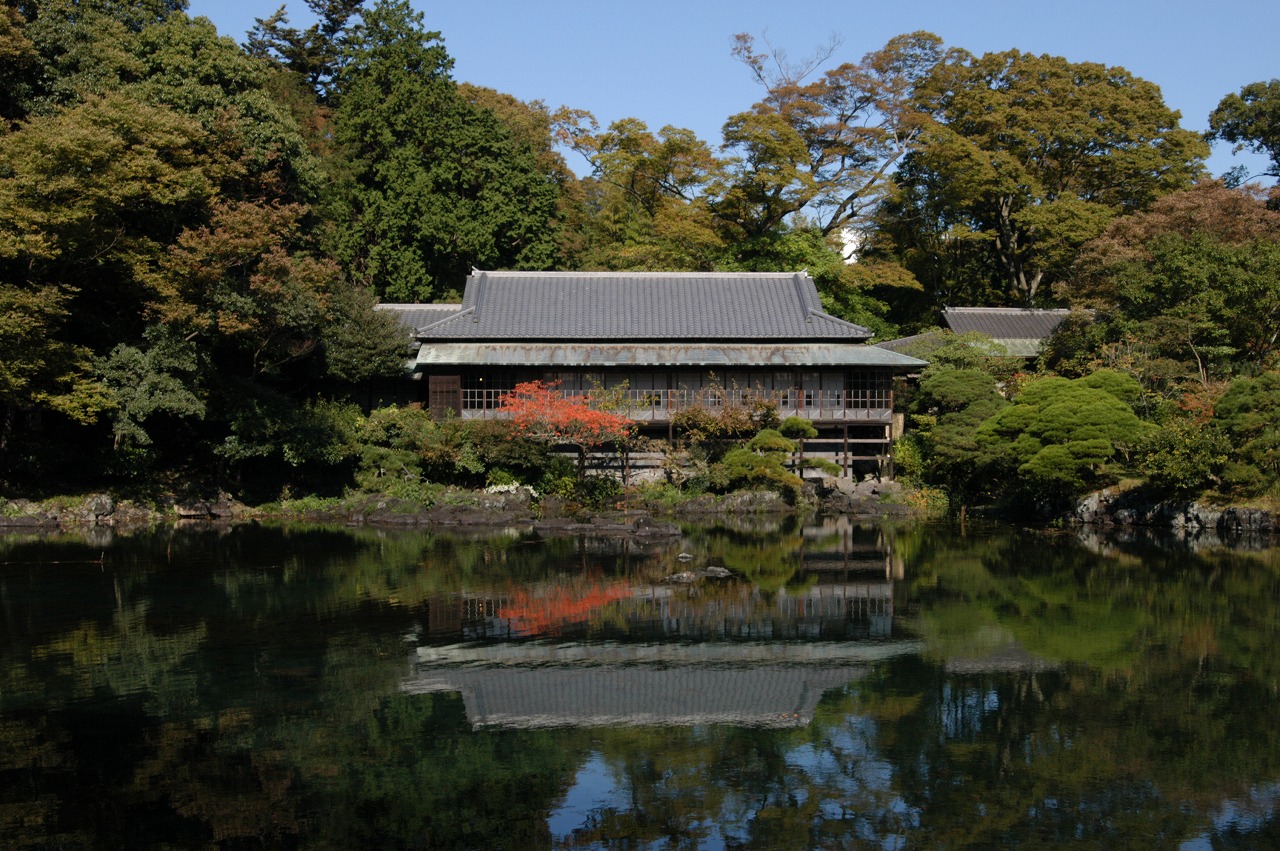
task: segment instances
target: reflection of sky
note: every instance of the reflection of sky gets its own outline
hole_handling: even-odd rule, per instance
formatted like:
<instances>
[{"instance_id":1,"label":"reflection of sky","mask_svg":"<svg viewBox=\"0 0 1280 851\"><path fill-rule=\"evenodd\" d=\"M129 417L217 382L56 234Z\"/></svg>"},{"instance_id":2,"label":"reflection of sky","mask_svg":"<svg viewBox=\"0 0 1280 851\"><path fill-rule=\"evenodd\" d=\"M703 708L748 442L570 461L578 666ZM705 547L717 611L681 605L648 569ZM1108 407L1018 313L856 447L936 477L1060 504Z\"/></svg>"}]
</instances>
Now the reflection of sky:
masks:
<instances>
[{"instance_id":1,"label":"reflection of sky","mask_svg":"<svg viewBox=\"0 0 1280 851\"><path fill-rule=\"evenodd\" d=\"M944 735L949 740L967 740L975 737L981 733L982 719L999 708L999 696L995 688L977 689L971 688L968 684L947 682L943 688L943 697L940 709L941 714L940 721Z\"/></svg>"},{"instance_id":2,"label":"reflection of sky","mask_svg":"<svg viewBox=\"0 0 1280 851\"><path fill-rule=\"evenodd\" d=\"M571 835L574 830L589 823L593 813L611 804L616 796L613 779L599 753L594 751L583 766L578 770L574 783L562 800L549 814L548 825L553 837L557 842Z\"/></svg>"},{"instance_id":3,"label":"reflection of sky","mask_svg":"<svg viewBox=\"0 0 1280 851\"><path fill-rule=\"evenodd\" d=\"M1275 817L1277 806L1280 802L1280 780L1269 784L1252 788L1247 799L1239 801L1231 800L1225 801L1214 815L1210 829L1196 837L1185 840L1179 845L1180 851L1210 851L1219 845L1214 838L1229 834L1251 834L1261 830L1267 821Z\"/></svg>"},{"instance_id":4,"label":"reflection of sky","mask_svg":"<svg viewBox=\"0 0 1280 851\"><path fill-rule=\"evenodd\" d=\"M553 841L557 845L567 842L578 829L593 829L598 814L606 810L625 812L631 809L629 789L610 771L600 752L593 752L575 775L574 784L549 814L547 822ZM717 824L697 823L685 826L695 833L704 833L697 847L709 851L721 851L727 847L726 839ZM665 839L656 843L656 847L668 847ZM644 847L636 844L627 847Z\"/></svg>"},{"instance_id":5,"label":"reflection of sky","mask_svg":"<svg viewBox=\"0 0 1280 851\"><path fill-rule=\"evenodd\" d=\"M874 750L877 728L874 719L850 715L841 723L821 728L821 739L798 744L785 752L786 773L769 794L770 803L804 805L813 791L825 796L816 803L818 819L836 826L835 833L850 833L858 840L883 849L906 848L908 832L920 827L920 812L895 792L893 767ZM623 773L612 771L601 752L595 751L581 765L571 787L549 814L548 826L555 843L568 842L578 830L593 830L601 815L609 811L619 814L632 812L635 802ZM747 840L751 833L751 822L763 803L757 791L750 793L721 778L725 786L720 812L705 812L706 820L681 827L699 837L699 849L722 849Z\"/></svg>"}]
</instances>

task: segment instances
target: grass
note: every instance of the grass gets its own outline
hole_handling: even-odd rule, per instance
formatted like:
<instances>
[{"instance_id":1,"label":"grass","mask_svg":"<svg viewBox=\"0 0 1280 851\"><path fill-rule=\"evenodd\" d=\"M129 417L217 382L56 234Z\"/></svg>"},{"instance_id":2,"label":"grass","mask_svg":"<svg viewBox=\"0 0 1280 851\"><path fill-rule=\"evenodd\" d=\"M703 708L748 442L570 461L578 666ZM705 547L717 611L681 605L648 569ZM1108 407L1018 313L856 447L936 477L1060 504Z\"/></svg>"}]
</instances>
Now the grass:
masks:
<instances>
[{"instance_id":1,"label":"grass","mask_svg":"<svg viewBox=\"0 0 1280 851\"><path fill-rule=\"evenodd\" d=\"M929 517L939 517L947 514L950 504L946 493L940 489L920 484L904 484L896 490L887 490L880 495L879 502L885 505L902 505Z\"/></svg>"}]
</instances>

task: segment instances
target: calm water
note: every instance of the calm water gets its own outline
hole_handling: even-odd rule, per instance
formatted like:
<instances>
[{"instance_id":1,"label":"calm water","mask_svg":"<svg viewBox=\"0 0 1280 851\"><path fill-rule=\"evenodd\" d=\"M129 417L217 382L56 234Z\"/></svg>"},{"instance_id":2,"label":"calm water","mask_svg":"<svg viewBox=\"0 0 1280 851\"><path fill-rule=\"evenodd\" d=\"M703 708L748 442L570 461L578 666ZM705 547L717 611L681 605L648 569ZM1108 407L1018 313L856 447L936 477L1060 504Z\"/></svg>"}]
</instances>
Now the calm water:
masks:
<instances>
[{"instance_id":1,"label":"calm water","mask_svg":"<svg viewBox=\"0 0 1280 851\"><path fill-rule=\"evenodd\" d=\"M295 528L186 531L113 539L0 539L0 848L885 848L1280 848L1280 551L1119 543L1025 530L829 524L817 528L692 528L680 543L647 548L615 540L541 540L516 533L488 538ZM670 575L726 566L732 577L674 584Z\"/></svg>"}]
</instances>

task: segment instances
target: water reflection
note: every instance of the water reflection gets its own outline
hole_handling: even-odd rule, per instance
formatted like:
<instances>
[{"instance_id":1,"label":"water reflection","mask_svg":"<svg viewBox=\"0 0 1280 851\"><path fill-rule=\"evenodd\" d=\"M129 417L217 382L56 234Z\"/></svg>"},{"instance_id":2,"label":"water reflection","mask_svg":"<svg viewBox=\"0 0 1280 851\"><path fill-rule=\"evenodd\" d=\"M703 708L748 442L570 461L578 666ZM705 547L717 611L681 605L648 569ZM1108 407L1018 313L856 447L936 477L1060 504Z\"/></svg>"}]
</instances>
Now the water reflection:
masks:
<instances>
[{"instance_id":1,"label":"water reflection","mask_svg":"<svg viewBox=\"0 0 1280 851\"><path fill-rule=\"evenodd\" d=\"M676 546L651 548L620 540L457 537L355 530L230 528L96 540L0 538L0 836L5 847L766 848L1063 846L1279 848L1280 559L1275 549L1165 548L1137 538L1101 541L1025 530L861 526L838 520L814 527L692 528ZM724 566L730 577L677 584L675 573Z\"/></svg>"},{"instance_id":2,"label":"water reflection","mask_svg":"<svg viewBox=\"0 0 1280 851\"><path fill-rule=\"evenodd\" d=\"M893 572L886 538L878 529L853 527L846 522L829 529L818 527L798 537L787 579L804 575L798 584L769 591L714 564L711 577L697 563L723 559L712 543L679 554L681 570L657 582L627 576L608 579L598 567L572 577L429 599L412 677L402 685L408 693L459 692L472 725L520 728L726 724L796 728L810 723L822 694L864 676L870 663L921 650L918 641L893 637Z\"/></svg>"},{"instance_id":3,"label":"water reflection","mask_svg":"<svg viewBox=\"0 0 1280 851\"><path fill-rule=\"evenodd\" d=\"M681 726L721 724L795 728L810 723L822 694L864 676L871 663L919 649L913 641L903 643L810 645L763 643L631 644L605 643L432 648L421 648L413 676L402 686L408 693L461 692L472 726L492 725L519 728L567 726Z\"/></svg>"}]
</instances>

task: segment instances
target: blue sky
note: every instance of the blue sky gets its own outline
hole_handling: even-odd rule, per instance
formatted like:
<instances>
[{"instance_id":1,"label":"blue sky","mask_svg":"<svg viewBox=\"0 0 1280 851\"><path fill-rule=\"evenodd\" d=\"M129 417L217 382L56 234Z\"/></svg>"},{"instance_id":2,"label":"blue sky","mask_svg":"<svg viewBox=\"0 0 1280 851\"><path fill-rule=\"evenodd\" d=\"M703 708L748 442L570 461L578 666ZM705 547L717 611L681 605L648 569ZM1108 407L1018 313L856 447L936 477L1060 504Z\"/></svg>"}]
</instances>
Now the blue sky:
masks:
<instances>
[{"instance_id":1,"label":"blue sky","mask_svg":"<svg viewBox=\"0 0 1280 851\"><path fill-rule=\"evenodd\" d=\"M1160 86L1169 105L1182 112L1184 128L1206 130L1208 114L1223 96L1251 82L1280 77L1273 40L1280 29L1280 3L1276 0L1219 0L1215 3L1078 0L903 0L873 3L796 0L644 0L621 4L602 0L413 0L428 28L440 31L455 63L455 78L532 100L590 110L603 125L623 117L638 117L656 129L668 124L686 127L716 145L725 118L750 106L762 93L747 70L730 56L731 38L738 31L765 37L796 60L837 35L843 43L831 62L854 61L898 34L923 29L939 34L947 44L979 53L1013 48L1120 66ZM241 42L256 18L267 17L281 4L276 0L190 0L190 13L211 18L220 32ZM1266 159L1246 154L1232 156L1228 145L1219 144L1208 166L1216 175L1241 162L1258 173ZM287 6L295 25L310 22L304 1L292 0Z\"/></svg>"}]
</instances>

